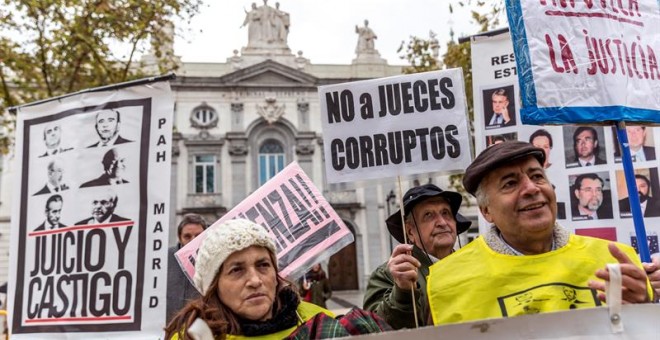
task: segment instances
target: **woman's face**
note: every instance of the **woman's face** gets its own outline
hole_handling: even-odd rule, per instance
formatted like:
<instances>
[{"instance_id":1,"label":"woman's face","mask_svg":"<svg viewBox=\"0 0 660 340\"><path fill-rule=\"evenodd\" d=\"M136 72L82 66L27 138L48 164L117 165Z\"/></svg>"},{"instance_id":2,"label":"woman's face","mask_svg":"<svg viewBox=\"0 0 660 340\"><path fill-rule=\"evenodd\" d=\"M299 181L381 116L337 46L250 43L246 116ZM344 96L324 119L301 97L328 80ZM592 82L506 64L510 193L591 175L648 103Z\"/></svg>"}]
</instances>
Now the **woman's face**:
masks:
<instances>
[{"instance_id":1,"label":"woman's face","mask_svg":"<svg viewBox=\"0 0 660 340\"><path fill-rule=\"evenodd\" d=\"M232 254L226 259L221 268L217 289L221 302L242 318L255 321L264 321L271 318L273 305L276 293L277 281L276 271L269 252L266 248L258 246L252 246Z\"/></svg>"}]
</instances>

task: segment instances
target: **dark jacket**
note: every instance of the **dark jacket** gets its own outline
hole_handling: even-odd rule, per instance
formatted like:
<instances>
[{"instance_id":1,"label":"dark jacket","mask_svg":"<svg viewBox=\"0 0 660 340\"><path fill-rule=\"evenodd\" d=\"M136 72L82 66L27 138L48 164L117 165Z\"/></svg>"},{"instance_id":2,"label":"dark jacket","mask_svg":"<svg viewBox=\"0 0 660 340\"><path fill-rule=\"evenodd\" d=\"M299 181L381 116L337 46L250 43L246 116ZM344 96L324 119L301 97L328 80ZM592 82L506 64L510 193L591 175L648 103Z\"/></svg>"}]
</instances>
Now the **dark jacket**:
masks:
<instances>
[{"instance_id":1,"label":"dark jacket","mask_svg":"<svg viewBox=\"0 0 660 340\"><path fill-rule=\"evenodd\" d=\"M113 214L105 221L101 223L105 223L116 222L130 221L130 219L126 218L123 217L118 215ZM95 218L91 217L80 221L74 224L77 225L97 224L94 219Z\"/></svg>"},{"instance_id":2,"label":"dark jacket","mask_svg":"<svg viewBox=\"0 0 660 340\"><path fill-rule=\"evenodd\" d=\"M84 183L79 187L82 188L98 186L104 186L114 184L122 184L129 183L128 181L121 178L114 179L110 177L107 173L103 173L100 177L97 178Z\"/></svg>"},{"instance_id":3,"label":"dark jacket","mask_svg":"<svg viewBox=\"0 0 660 340\"><path fill-rule=\"evenodd\" d=\"M363 309L374 312L383 318L393 329L410 328L415 328L414 314L412 304L412 296L409 290L402 290L396 287L392 276L387 267L387 263L383 263L371 274L364 298ZM427 322L429 314L428 301L426 294L426 277L429 273L429 266L432 264L422 250L414 246L412 255L421 263L418 273L417 287L415 290L415 296L417 308L417 314L419 326L425 326Z\"/></svg>"},{"instance_id":4,"label":"dark jacket","mask_svg":"<svg viewBox=\"0 0 660 340\"><path fill-rule=\"evenodd\" d=\"M317 272L310 271L306 273L303 279L300 279L299 286L300 284L300 294L304 301L310 302L321 307L326 308L326 300L332 296L332 292L330 283L323 270L322 269ZM305 279L309 287L308 291L305 289L303 283Z\"/></svg>"},{"instance_id":5,"label":"dark jacket","mask_svg":"<svg viewBox=\"0 0 660 340\"><path fill-rule=\"evenodd\" d=\"M48 229L46 228L50 229L50 226L46 227L46 222L41 223L38 227L33 230L36 231L43 231ZM64 224L58 222L57 227L58 228L65 228L68 226Z\"/></svg>"},{"instance_id":6,"label":"dark jacket","mask_svg":"<svg viewBox=\"0 0 660 340\"><path fill-rule=\"evenodd\" d=\"M119 135L115 141L112 145L116 145L121 144L132 142L133 141L124 138ZM100 141L98 142L93 144L87 147L88 148L97 147L101 146L101 142Z\"/></svg>"},{"instance_id":7,"label":"dark jacket","mask_svg":"<svg viewBox=\"0 0 660 340\"><path fill-rule=\"evenodd\" d=\"M167 282L166 315L166 322L169 323L177 312L184 307L188 301L201 296L201 295L192 284L185 274L173 254L178 251L180 248L179 244L168 248L168 263Z\"/></svg>"}]
</instances>

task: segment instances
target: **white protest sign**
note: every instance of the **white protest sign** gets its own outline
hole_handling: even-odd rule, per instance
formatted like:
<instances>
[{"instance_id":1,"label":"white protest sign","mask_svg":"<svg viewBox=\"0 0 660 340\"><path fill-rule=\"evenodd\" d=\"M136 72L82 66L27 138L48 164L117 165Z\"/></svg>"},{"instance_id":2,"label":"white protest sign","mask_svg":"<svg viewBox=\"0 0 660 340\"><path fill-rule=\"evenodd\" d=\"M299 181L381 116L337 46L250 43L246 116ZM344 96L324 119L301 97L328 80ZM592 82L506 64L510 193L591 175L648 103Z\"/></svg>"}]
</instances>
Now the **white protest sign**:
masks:
<instances>
[{"instance_id":1,"label":"white protest sign","mask_svg":"<svg viewBox=\"0 0 660 340\"><path fill-rule=\"evenodd\" d=\"M590 123L608 121L642 121L660 123L660 68L658 61L660 54L660 2L655 0L593 1L561 1L539 0L529 1L507 0L507 10L521 78L521 94L524 105L521 115L524 123L535 124Z\"/></svg>"},{"instance_id":2,"label":"white protest sign","mask_svg":"<svg viewBox=\"0 0 660 340\"><path fill-rule=\"evenodd\" d=\"M9 323L13 339L91 339L159 338L164 334L167 243L169 216L172 117L174 105L168 82L151 80L117 85L113 88L89 91L17 108L17 131L15 185L15 204L12 208L10 262Z\"/></svg>"},{"instance_id":3,"label":"white protest sign","mask_svg":"<svg viewBox=\"0 0 660 340\"><path fill-rule=\"evenodd\" d=\"M263 226L269 231L276 245L279 272L283 277L295 278L302 275L313 264L324 260L354 241L353 235L336 213L296 162L290 164L212 225L209 229L220 227L224 221L237 218L247 219ZM174 254L188 278L194 278L196 253L206 237L205 231Z\"/></svg>"},{"instance_id":4,"label":"white protest sign","mask_svg":"<svg viewBox=\"0 0 660 340\"><path fill-rule=\"evenodd\" d=\"M331 183L380 178L440 171L464 170L471 162L471 153L463 77L461 68L442 71L437 71L324 86L319 87L327 182Z\"/></svg>"}]
</instances>

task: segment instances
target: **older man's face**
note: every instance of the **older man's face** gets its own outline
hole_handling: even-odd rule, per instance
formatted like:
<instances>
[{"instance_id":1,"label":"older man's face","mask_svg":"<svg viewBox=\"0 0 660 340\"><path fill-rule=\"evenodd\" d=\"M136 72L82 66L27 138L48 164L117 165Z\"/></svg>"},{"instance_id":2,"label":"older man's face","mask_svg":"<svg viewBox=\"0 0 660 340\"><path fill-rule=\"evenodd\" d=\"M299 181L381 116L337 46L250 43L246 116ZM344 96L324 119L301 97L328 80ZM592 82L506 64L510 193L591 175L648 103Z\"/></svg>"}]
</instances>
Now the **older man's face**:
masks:
<instances>
[{"instance_id":1,"label":"older man's face","mask_svg":"<svg viewBox=\"0 0 660 340\"><path fill-rule=\"evenodd\" d=\"M118 134L118 120L117 113L113 111L108 110L106 111L102 111L97 114L96 121L96 129L100 138L105 141L111 140L114 136Z\"/></svg>"},{"instance_id":2,"label":"older man's face","mask_svg":"<svg viewBox=\"0 0 660 340\"><path fill-rule=\"evenodd\" d=\"M439 257L449 248L453 247L457 238L456 221L451 209L451 207L446 199L441 197L431 197L415 205L412 211L414 218L412 223L407 223L406 230L409 239L416 245L434 256ZM419 233L414 229L414 223L416 223Z\"/></svg>"},{"instance_id":3,"label":"older man's face","mask_svg":"<svg viewBox=\"0 0 660 340\"><path fill-rule=\"evenodd\" d=\"M601 205L603 201L603 190L601 181L597 179L584 178L580 186L580 189L575 189L575 194L578 199L578 204L582 207L587 209L591 211L596 211Z\"/></svg>"},{"instance_id":4,"label":"older man's face","mask_svg":"<svg viewBox=\"0 0 660 340\"><path fill-rule=\"evenodd\" d=\"M62 201L52 201L47 205L46 212L46 216L48 223L52 225L56 225L59 223L61 214L62 204L63 206Z\"/></svg>"},{"instance_id":5,"label":"older man's face","mask_svg":"<svg viewBox=\"0 0 660 340\"><path fill-rule=\"evenodd\" d=\"M110 216L114 213L115 206L114 202L115 196L111 194L107 193L99 196L99 198L93 200L92 204L93 208L92 215L97 222L103 222Z\"/></svg>"},{"instance_id":6,"label":"older man's face","mask_svg":"<svg viewBox=\"0 0 660 340\"><path fill-rule=\"evenodd\" d=\"M55 186L59 185L62 181L63 177L63 171L62 167L58 164L57 163L53 163L52 165L48 167L48 180L51 184Z\"/></svg>"},{"instance_id":7,"label":"older man's face","mask_svg":"<svg viewBox=\"0 0 660 340\"><path fill-rule=\"evenodd\" d=\"M524 249L527 244L536 241L546 241L550 239L553 231L557 211L556 196L551 184L546 176L542 166L534 156L529 156L516 162L508 163L493 170L485 176L481 183L482 189L488 200L488 205L479 208L487 221L496 225L507 242L517 249Z\"/></svg>"},{"instance_id":8,"label":"older man's face","mask_svg":"<svg viewBox=\"0 0 660 340\"><path fill-rule=\"evenodd\" d=\"M509 103L508 99L506 96L502 95L493 95L492 98L492 102L493 112L496 113L501 113L508 107Z\"/></svg>"},{"instance_id":9,"label":"older man's face","mask_svg":"<svg viewBox=\"0 0 660 340\"><path fill-rule=\"evenodd\" d=\"M45 144L48 149L53 149L58 147L60 143L61 137L61 130L59 125L50 125L45 127L44 132L44 138Z\"/></svg>"}]
</instances>

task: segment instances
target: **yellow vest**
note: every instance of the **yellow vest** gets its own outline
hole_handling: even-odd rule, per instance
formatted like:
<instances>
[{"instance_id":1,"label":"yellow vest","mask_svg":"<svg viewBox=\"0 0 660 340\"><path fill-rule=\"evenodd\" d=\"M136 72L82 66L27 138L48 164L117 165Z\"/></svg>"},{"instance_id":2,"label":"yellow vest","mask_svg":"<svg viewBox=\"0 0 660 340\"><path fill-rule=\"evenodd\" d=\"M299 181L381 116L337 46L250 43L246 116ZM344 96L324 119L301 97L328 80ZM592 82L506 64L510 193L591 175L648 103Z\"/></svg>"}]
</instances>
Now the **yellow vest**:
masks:
<instances>
[{"instance_id":1,"label":"yellow vest","mask_svg":"<svg viewBox=\"0 0 660 340\"><path fill-rule=\"evenodd\" d=\"M507 317L564 310L595 307L602 304L594 291L588 288L588 280L599 280L595 275L596 270L605 268L606 264L619 262L608 252L608 241L589 237L578 236L571 234L567 245L557 250L538 255L514 256L497 253L490 248L481 236L455 253L431 266L427 282L427 290L433 322L437 325L490 318ZM641 263L633 248L622 244L617 244L638 267L642 268ZM651 287L647 280L648 291L652 293Z\"/></svg>"},{"instance_id":2,"label":"yellow vest","mask_svg":"<svg viewBox=\"0 0 660 340\"><path fill-rule=\"evenodd\" d=\"M312 318L316 315L320 313L324 313L331 317L335 317L334 313L328 310L313 304L303 301L301 301L297 309L298 313L303 320L305 322ZM240 335L227 335L226 340L242 339L265 340L275 339L280 340L286 337L296 330L300 325L297 325L287 329L274 333L260 336L248 337ZM180 335L175 334L169 339L174 340L178 340Z\"/></svg>"}]
</instances>

